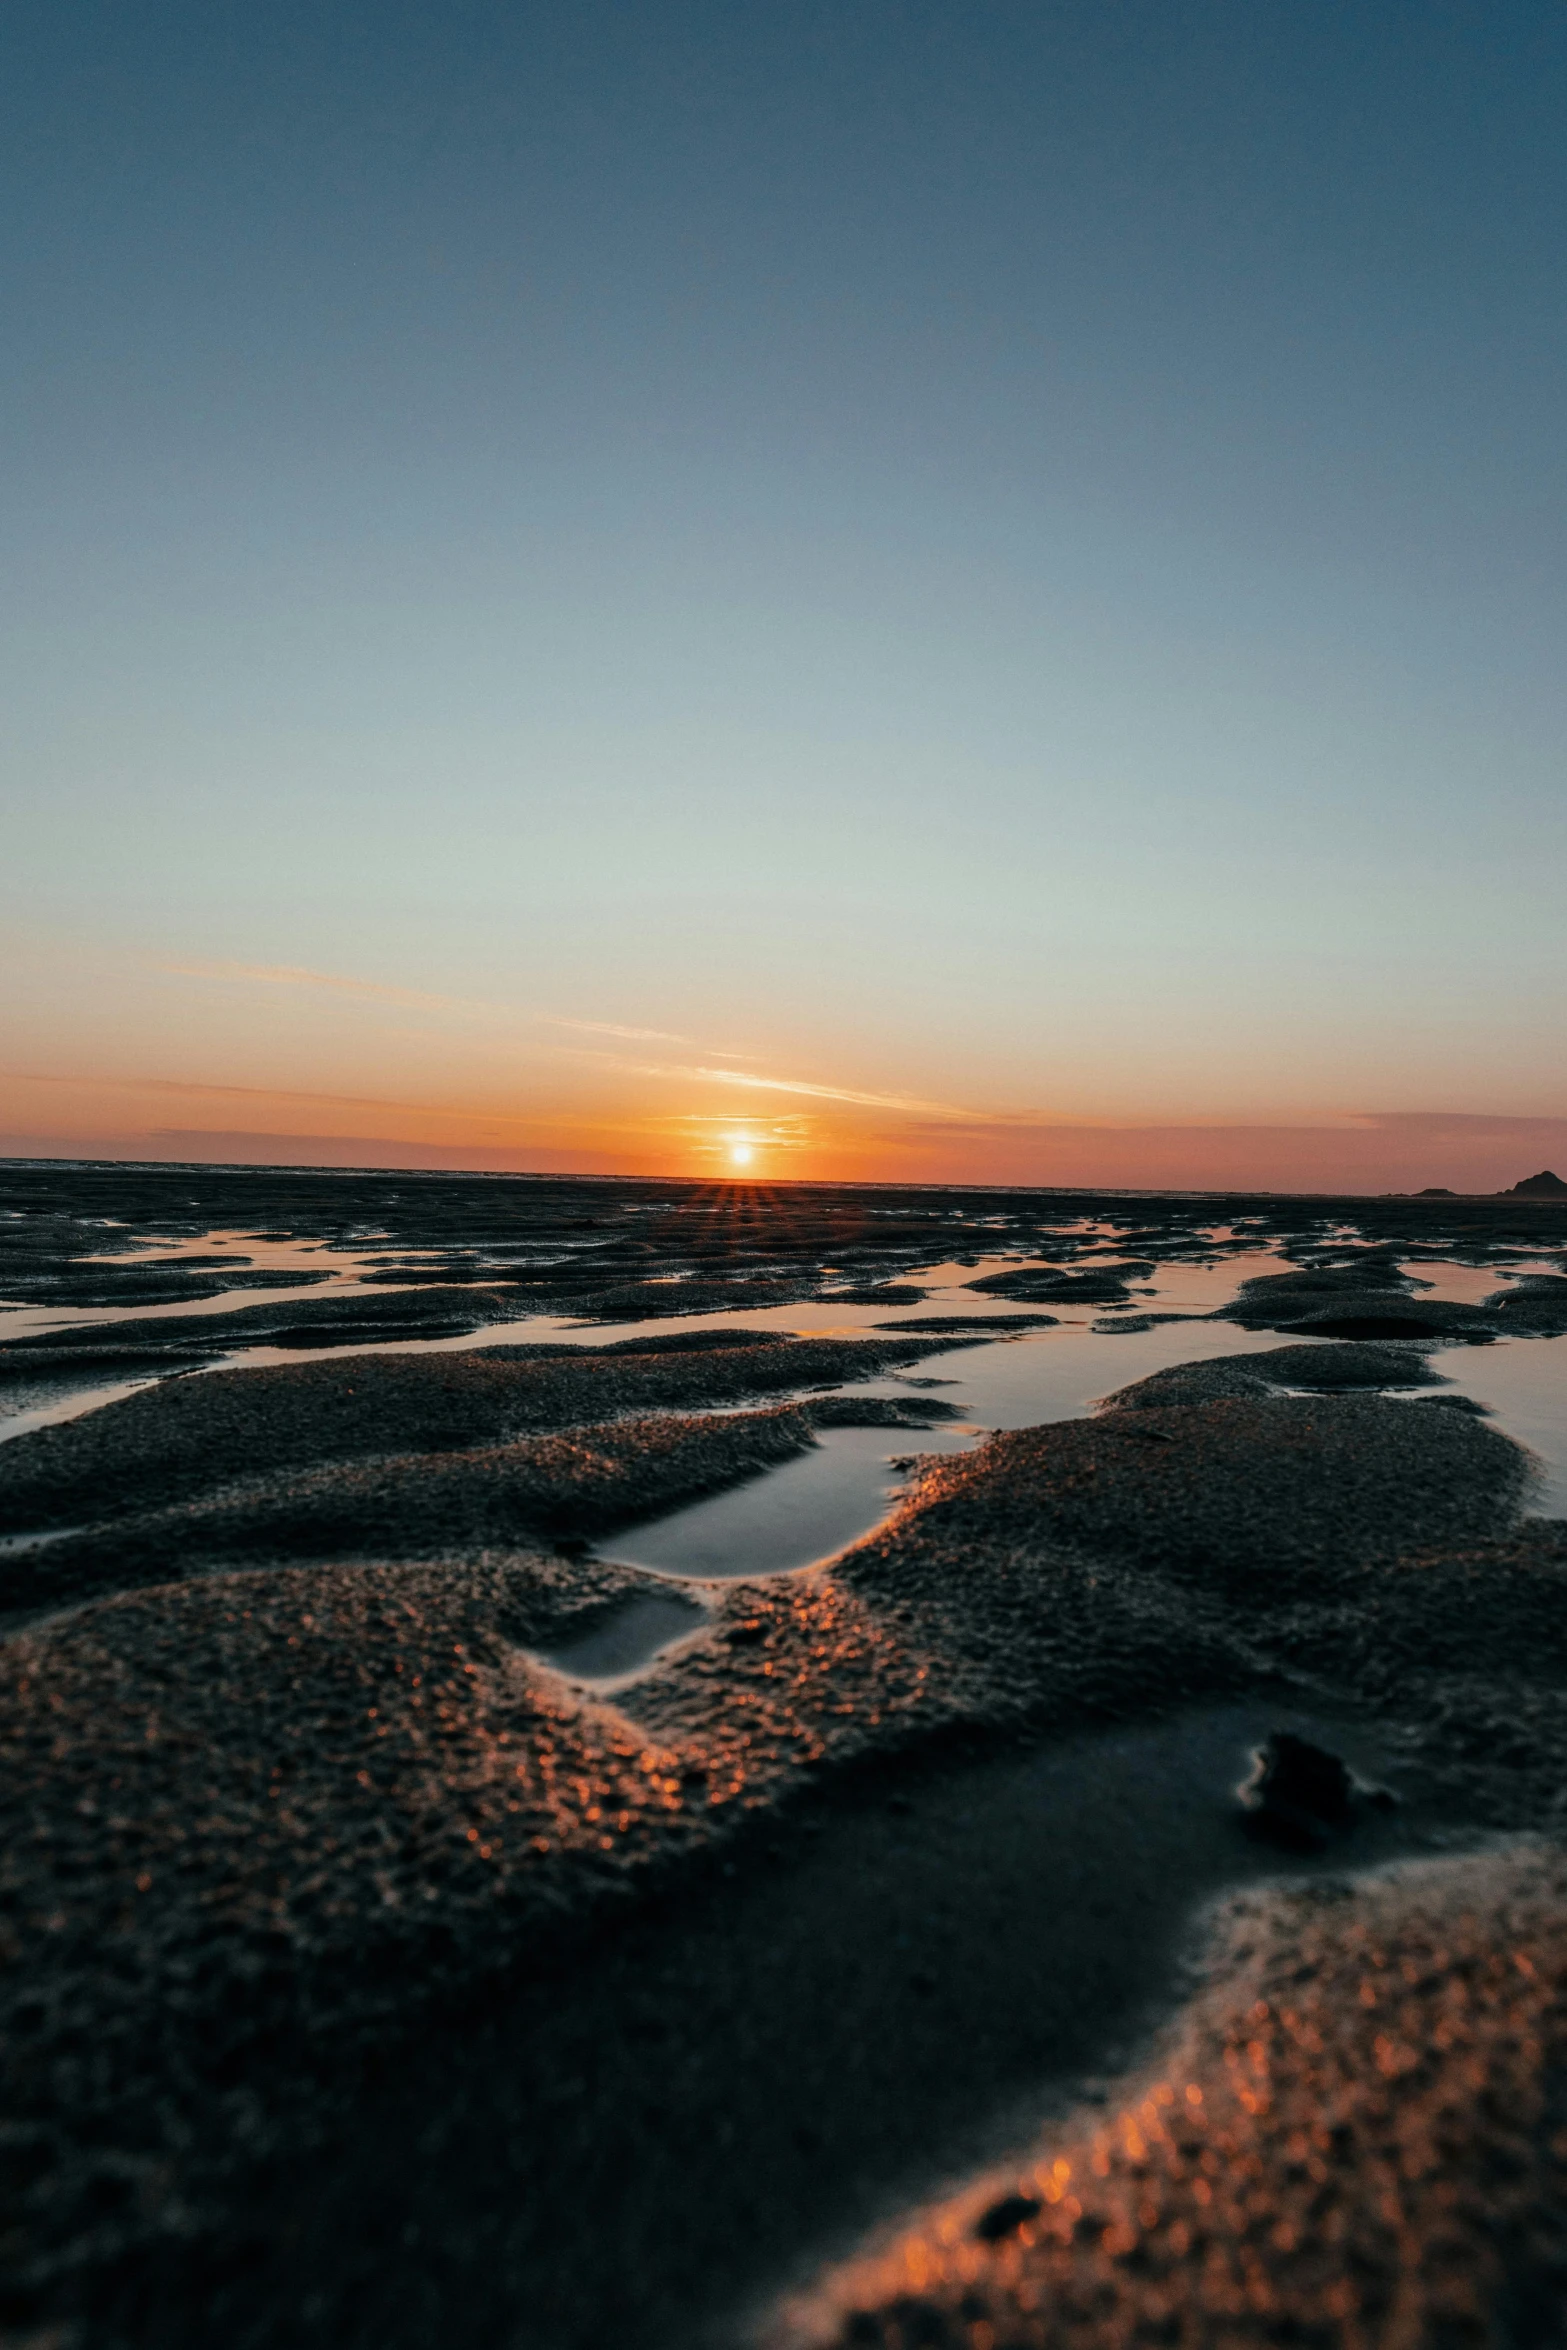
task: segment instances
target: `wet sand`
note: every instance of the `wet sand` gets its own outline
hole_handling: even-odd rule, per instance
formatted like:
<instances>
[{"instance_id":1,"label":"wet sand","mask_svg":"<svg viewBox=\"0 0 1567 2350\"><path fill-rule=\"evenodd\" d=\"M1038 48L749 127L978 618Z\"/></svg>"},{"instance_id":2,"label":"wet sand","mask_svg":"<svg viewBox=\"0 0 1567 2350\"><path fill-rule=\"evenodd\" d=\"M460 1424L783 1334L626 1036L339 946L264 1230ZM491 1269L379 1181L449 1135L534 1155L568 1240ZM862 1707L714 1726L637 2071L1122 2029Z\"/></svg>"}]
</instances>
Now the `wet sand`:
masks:
<instances>
[{"instance_id":1,"label":"wet sand","mask_svg":"<svg viewBox=\"0 0 1567 2350\"><path fill-rule=\"evenodd\" d=\"M719 2344L775 2333L818 2341L1543 2341L1561 2124L1551 2103L1567 1925L1557 1840L1567 1798L1567 1528L1532 1514L1529 1458L1449 1383L1475 1340L1552 1346L1567 1218L1549 1203L1085 1201L1040 1194L680 1193L675 1187L13 1168L0 1242L28 1328L0 1339L0 1365L30 1379L113 1344L158 1383L0 1447L8 2212L4 2325L36 2350L225 2343ZM1275 1252L1220 1312L1241 1342L1123 1386L1097 1416L1009 1430L918 1462L865 1538L803 1573L674 1581L612 1557L615 1533L808 1457L823 1428L943 1429L958 1408L908 1375L956 1376L993 1308L1137 1314L1154 1274ZM235 1307L225 1266L199 1308L111 1304L83 1239L186 1245L247 1228L350 1256L354 1281ZM1281 1727L1312 1737L1400 1798L1297 1850L1259 1835L1234 1796L1252 1747ZM560 1335L179 1373L257 1331L363 1329L366 1276L415 1268L384 1327L443 1340L550 1311ZM976 1310L804 1338L728 1320L792 1300L919 1309L968 1258ZM1195 1990L1201 1904L1251 1884L1248 1956L1225 1926ZM1184 2050L1177 2132L1147 2066L1153 2048ZM1081 2119L1090 2075L1107 2113L1154 2113L1112 2144ZM1043 2170L1036 2207L998 2235L972 2226ZM1476 1300L1442 1297L1431 1266L1493 1270ZM1372 1975L1400 1982L1397 2031L1370 2031ZM1094 2177L1094 2199L1049 2194L1059 2160ZM1280 2001L1293 1963L1311 2019Z\"/></svg>"},{"instance_id":2,"label":"wet sand","mask_svg":"<svg viewBox=\"0 0 1567 2350\"><path fill-rule=\"evenodd\" d=\"M768 2324L772 2345L1060 2345L1344 2343L1559 2345L1567 2328L1567 2121L1559 2085L1567 2046L1567 1876L1560 1849L1523 1845L1473 1857L1397 1867L1378 1878L1332 1880L1231 1901L1214 1921L1210 1984L1139 2076L1109 2083L1099 2111L1078 2109L1016 2164L974 2182L960 2196L909 2216L890 2245L833 2275Z\"/></svg>"}]
</instances>

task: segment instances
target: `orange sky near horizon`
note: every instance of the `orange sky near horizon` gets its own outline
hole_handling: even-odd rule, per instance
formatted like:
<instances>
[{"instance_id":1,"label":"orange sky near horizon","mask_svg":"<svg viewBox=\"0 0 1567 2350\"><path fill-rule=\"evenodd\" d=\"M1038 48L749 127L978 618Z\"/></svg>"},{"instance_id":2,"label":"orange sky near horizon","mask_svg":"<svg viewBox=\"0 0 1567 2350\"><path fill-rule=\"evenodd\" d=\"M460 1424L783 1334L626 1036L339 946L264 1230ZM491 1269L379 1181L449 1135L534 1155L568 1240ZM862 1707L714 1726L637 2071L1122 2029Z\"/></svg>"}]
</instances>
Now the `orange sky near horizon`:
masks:
<instances>
[{"instance_id":1,"label":"orange sky near horizon","mask_svg":"<svg viewBox=\"0 0 1567 2350\"><path fill-rule=\"evenodd\" d=\"M1460 1191L1496 1191L1547 1164L1567 1164L1567 1118L1277 1103L1251 1116L1106 1115L1103 1108L944 1098L861 1082L846 1044L791 1062L673 1031L546 1013L306 969L141 959L81 1000L37 1004L29 1062L1 1072L0 1154L743 1178L1383 1192L1441 1184Z\"/></svg>"}]
</instances>

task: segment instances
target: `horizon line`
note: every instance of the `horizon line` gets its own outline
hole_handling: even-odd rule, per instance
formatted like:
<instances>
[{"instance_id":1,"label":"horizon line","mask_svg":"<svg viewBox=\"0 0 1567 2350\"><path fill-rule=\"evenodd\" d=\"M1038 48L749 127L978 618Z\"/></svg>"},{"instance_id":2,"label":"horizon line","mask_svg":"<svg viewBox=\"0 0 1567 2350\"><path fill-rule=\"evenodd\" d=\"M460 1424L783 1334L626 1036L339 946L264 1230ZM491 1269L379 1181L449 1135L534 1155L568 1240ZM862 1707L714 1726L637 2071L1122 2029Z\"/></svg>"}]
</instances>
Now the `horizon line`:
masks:
<instances>
[{"instance_id":1,"label":"horizon line","mask_svg":"<svg viewBox=\"0 0 1567 2350\"><path fill-rule=\"evenodd\" d=\"M1476 1201L1512 1200L1521 1205L1567 1204L1567 1194L1520 1193L1511 1188L1471 1192L1433 1186L1416 1191L1359 1191L1345 1187L1317 1190L1230 1186L1145 1186L1111 1183L1053 1185L1044 1183L931 1181L791 1176L761 1178L737 1174L671 1175L537 1169L437 1168L383 1164L327 1165L306 1161L141 1159L110 1156L0 1155L0 1167L124 1167L146 1172L188 1173L288 1173L334 1178L393 1175L407 1179L587 1183L603 1185L648 1183L710 1189L717 1185L749 1190L808 1189L1039 1194L1060 1197L1299 1200L1378 1199Z\"/></svg>"}]
</instances>

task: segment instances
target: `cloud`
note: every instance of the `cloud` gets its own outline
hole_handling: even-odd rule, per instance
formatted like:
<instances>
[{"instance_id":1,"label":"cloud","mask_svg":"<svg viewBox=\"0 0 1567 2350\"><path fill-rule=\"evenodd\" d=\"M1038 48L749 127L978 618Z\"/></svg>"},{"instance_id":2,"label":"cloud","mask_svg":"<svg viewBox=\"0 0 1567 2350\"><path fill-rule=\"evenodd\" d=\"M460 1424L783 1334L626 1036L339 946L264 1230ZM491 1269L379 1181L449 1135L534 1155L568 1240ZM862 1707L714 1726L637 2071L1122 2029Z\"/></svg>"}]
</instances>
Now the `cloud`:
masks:
<instances>
[{"instance_id":1,"label":"cloud","mask_svg":"<svg viewBox=\"0 0 1567 2350\"><path fill-rule=\"evenodd\" d=\"M607 1035L626 1040L674 1042L680 1044L695 1044L696 1039L673 1032L546 1014L531 1014L533 1018L548 1024L573 1030Z\"/></svg>"},{"instance_id":2,"label":"cloud","mask_svg":"<svg viewBox=\"0 0 1567 2350\"><path fill-rule=\"evenodd\" d=\"M463 999L320 972L305 967L253 965L237 963L196 961L159 964L159 969L167 976L211 979L226 983L328 990L357 998L392 1003L404 1007L432 1009L464 1009Z\"/></svg>"},{"instance_id":3,"label":"cloud","mask_svg":"<svg viewBox=\"0 0 1567 2350\"><path fill-rule=\"evenodd\" d=\"M693 1046L699 1040L676 1032L559 1015L486 1001L411 989L293 966L273 966L213 961L167 962L158 966L165 975L216 980L222 983L323 990L362 1000L386 1003L402 1007L455 1013L467 1017L519 1021L636 1041L661 1041Z\"/></svg>"},{"instance_id":4,"label":"cloud","mask_svg":"<svg viewBox=\"0 0 1567 2350\"><path fill-rule=\"evenodd\" d=\"M702 1066L669 1069L665 1074L709 1082L724 1082L754 1089L913 1114L920 1113L942 1119L968 1121L976 1114L950 1105L924 1101L916 1098L828 1086L798 1079L770 1078L762 1075Z\"/></svg>"},{"instance_id":5,"label":"cloud","mask_svg":"<svg viewBox=\"0 0 1567 2350\"><path fill-rule=\"evenodd\" d=\"M401 1137L193 1128L158 1128L142 1136L119 1138L111 1156L133 1160L275 1166L327 1167L338 1170L367 1169L510 1175L582 1175L636 1173L640 1162L632 1153L594 1148L581 1143L545 1145L530 1142L509 1146L412 1140ZM53 1151L18 1155L63 1155Z\"/></svg>"},{"instance_id":6,"label":"cloud","mask_svg":"<svg viewBox=\"0 0 1567 2350\"><path fill-rule=\"evenodd\" d=\"M708 1045L686 1034L609 1021L600 1021L409 989L303 967L215 961L185 961L160 964L166 975L216 980L223 983L324 990L357 999L494 1020L509 1020L631 1042L667 1042L718 1053L725 1062L754 1060L757 1056L727 1047ZM672 1081L719 1083L896 1113L970 1122L984 1115L958 1106L909 1096L827 1085L819 1082L706 1064L631 1063L593 1054L602 1067Z\"/></svg>"},{"instance_id":7,"label":"cloud","mask_svg":"<svg viewBox=\"0 0 1567 2350\"><path fill-rule=\"evenodd\" d=\"M474 1126L559 1126L559 1118L528 1118L481 1110L446 1107L391 1098L357 1096L310 1090L237 1085L156 1077L86 1078L49 1073L14 1072L11 1081L98 1093L104 1091L165 1095L195 1099L263 1101L337 1109L386 1111L404 1117L438 1118Z\"/></svg>"},{"instance_id":8,"label":"cloud","mask_svg":"<svg viewBox=\"0 0 1567 2350\"><path fill-rule=\"evenodd\" d=\"M1355 1124L1377 1130L1436 1136L1451 1135L1462 1140L1479 1139L1492 1134L1501 1140L1525 1134L1567 1138L1567 1115L1500 1115L1443 1111L1395 1111L1352 1114Z\"/></svg>"},{"instance_id":9,"label":"cloud","mask_svg":"<svg viewBox=\"0 0 1567 2350\"><path fill-rule=\"evenodd\" d=\"M1479 1141L1492 1137L1503 1142L1526 1136L1567 1144L1567 1116L1515 1116L1429 1111L1324 1113L1246 1122L1227 1120L1153 1121L1050 1118L1028 1113L998 1116L963 1113L964 1139L1006 1141L1037 1140L1042 1142L1111 1137L1134 1141L1140 1138L1276 1138L1298 1135L1349 1140L1358 1135L1384 1133L1413 1142L1449 1136L1458 1141ZM903 1131L907 1135L949 1139L949 1123L945 1116L940 1122L920 1123Z\"/></svg>"},{"instance_id":10,"label":"cloud","mask_svg":"<svg viewBox=\"0 0 1567 2350\"><path fill-rule=\"evenodd\" d=\"M1493 1195L1544 1165L1567 1169L1567 1118L1417 1111L1325 1115L1264 1123L1149 1123L1000 1119L961 1125L927 1118L892 1127L864 1139L882 1155L899 1157L921 1179L1081 1188L1111 1187L1153 1191L1264 1191L1284 1193L1407 1193L1438 1184L1459 1192Z\"/></svg>"},{"instance_id":11,"label":"cloud","mask_svg":"<svg viewBox=\"0 0 1567 2350\"><path fill-rule=\"evenodd\" d=\"M705 1064L642 1063L597 1053L577 1056L621 1073L672 1081L727 1084L750 1090L775 1093L953 1121L969 1121L976 1114L954 1106L910 1097L832 1086L801 1079L777 1077Z\"/></svg>"}]
</instances>

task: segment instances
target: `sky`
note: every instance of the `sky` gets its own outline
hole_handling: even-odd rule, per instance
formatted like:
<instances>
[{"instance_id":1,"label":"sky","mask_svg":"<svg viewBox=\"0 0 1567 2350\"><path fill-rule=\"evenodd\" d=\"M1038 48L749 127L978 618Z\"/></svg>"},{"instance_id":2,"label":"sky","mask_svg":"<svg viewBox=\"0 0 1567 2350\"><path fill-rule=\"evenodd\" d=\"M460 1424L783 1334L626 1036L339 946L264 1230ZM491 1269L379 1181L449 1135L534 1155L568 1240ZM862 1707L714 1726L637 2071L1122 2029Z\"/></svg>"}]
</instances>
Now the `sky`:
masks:
<instances>
[{"instance_id":1,"label":"sky","mask_svg":"<svg viewBox=\"0 0 1567 2350\"><path fill-rule=\"evenodd\" d=\"M10 1L0 32L0 838L0 1153L968 1182L1490 1190L1566 1157L1567 8L1558 0L643 0Z\"/></svg>"}]
</instances>

